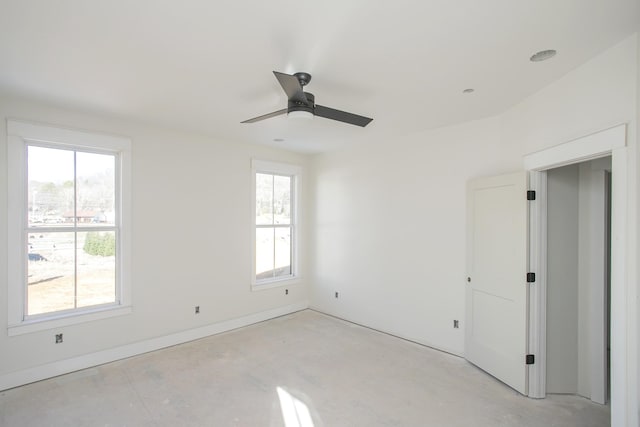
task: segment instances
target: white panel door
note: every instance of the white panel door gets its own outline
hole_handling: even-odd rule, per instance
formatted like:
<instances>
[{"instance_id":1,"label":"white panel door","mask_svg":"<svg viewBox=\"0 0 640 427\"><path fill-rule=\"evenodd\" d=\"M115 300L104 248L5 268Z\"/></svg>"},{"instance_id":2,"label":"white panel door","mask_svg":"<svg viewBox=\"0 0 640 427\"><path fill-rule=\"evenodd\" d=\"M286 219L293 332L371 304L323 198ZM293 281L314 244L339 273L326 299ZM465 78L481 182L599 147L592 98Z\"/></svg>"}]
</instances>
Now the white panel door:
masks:
<instances>
[{"instance_id":1,"label":"white panel door","mask_svg":"<svg viewBox=\"0 0 640 427\"><path fill-rule=\"evenodd\" d=\"M526 173L521 173L477 179L469 181L467 191L467 268L465 350L465 357L469 361L523 394L527 394L527 369L525 361L527 350L527 322L528 286L526 281L527 255L527 226Z\"/></svg>"}]
</instances>

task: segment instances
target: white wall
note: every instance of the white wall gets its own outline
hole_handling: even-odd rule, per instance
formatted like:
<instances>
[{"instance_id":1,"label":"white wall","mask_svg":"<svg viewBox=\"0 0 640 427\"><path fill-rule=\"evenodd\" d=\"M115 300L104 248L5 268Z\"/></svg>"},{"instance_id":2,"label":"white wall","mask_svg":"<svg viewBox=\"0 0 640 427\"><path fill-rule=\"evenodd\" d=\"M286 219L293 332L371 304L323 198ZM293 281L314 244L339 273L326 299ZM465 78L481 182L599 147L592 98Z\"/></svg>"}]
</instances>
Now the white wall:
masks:
<instances>
[{"instance_id":1,"label":"white wall","mask_svg":"<svg viewBox=\"0 0 640 427\"><path fill-rule=\"evenodd\" d=\"M578 253L579 261L578 281L579 285L579 308L578 323L579 327L578 370L578 393L599 403L605 403L606 397L606 343L607 267L607 197L608 193L606 171L611 171L611 158L607 157L579 164L579 215L578 219L579 235Z\"/></svg>"},{"instance_id":2,"label":"white wall","mask_svg":"<svg viewBox=\"0 0 640 427\"><path fill-rule=\"evenodd\" d=\"M630 358L629 365L629 375L633 378L640 378L640 314L640 292L636 286L636 291L630 295L629 308L635 319L629 319L636 324L635 331L630 332L635 334L635 338L630 338L631 341L635 341L635 355L632 351L628 356ZM632 161L636 163L636 168L631 178L639 183L638 170L640 163L640 121L640 89L640 28L636 45L636 117L638 117L636 121L636 149L631 153ZM637 412L635 422L640 421L640 379L635 383L635 389L631 386L628 391L630 400L636 403ZM631 276L630 282L638 279L638 266L640 263L640 249L636 248L636 257L629 260L632 265L630 274ZM637 219L638 208L637 204L640 203L640 185L637 185L629 190L634 193L631 197L635 198L636 202L633 219ZM629 233L635 233L635 240L637 246L640 241L640 227L637 227L637 220L630 226Z\"/></svg>"},{"instance_id":3,"label":"white wall","mask_svg":"<svg viewBox=\"0 0 640 427\"><path fill-rule=\"evenodd\" d=\"M637 285L635 267L638 261L636 220L637 202L637 120L638 48L635 35L604 52L498 117L414 135L399 135L391 141L373 141L338 152L315 157L314 237L313 250L315 261L312 306L344 318L459 354L464 352L462 331L452 329L452 319L462 319L464 311L464 190L467 179L481 175L492 175L522 168L522 156L622 123L628 123L628 227L627 294L630 298L627 321L628 361L638 361ZM637 370L636 377L624 380L629 388L622 413L627 414L636 412L638 387ZM333 298L334 291L340 291L340 299Z\"/></svg>"},{"instance_id":4,"label":"white wall","mask_svg":"<svg viewBox=\"0 0 640 427\"><path fill-rule=\"evenodd\" d=\"M607 253L606 249L607 195L605 171L611 170L611 156L547 171L547 332L546 393L569 393L578 394L600 403L605 403L607 387L606 340L606 325Z\"/></svg>"},{"instance_id":5,"label":"white wall","mask_svg":"<svg viewBox=\"0 0 640 427\"><path fill-rule=\"evenodd\" d=\"M546 385L548 393L578 393L578 375L579 351L578 347L579 315L579 266L578 245L579 235L578 228L579 204L578 189L579 177L577 164L547 171L547 325L547 360Z\"/></svg>"},{"instance_id":6,"label":"white wall","mask_svg":"<svg viewBox=\"0 0 640 427\"><path fill-rule=\"evenodd\" d=\"M258 313L282 313L293 307L306 307L308 298L307 281L291 287L287 296L282 288L252 292L250 288L252 248L251 185L251 157L300 164L307 171L307 157L264 147L218 141L195 135L171 131L88 114L63 110L20 99L0 97L0 242L7 242L7 177L6 121L8 117L66 127L126 136L132 139L133 205L133 314L52 330L7 337L7 278L5 273L0 274L0 329L6 331L0 335L0 385L11 386L22 377L34 379L39 375L57 374L82 365L82 356L125 346L130 350L149 349L155 345L170 344L181 339L181 333L211 326L221 322L244 317L259 319ZM0 247L0 272L7 272L7 247L4 243ZM54 344L55 332L64 332L64 344ZM306 246L302 245L302 273L306 267ZM138 345L152 339L156 340L152 346ZM201 313L194 315L194 305L200 305ZM189 333L183 337L193 337L199 334ZM104 362L103 356L91 359ZM303 229L301 239L305 241L306 233ZM159 339L172 335L172 339Z\"/></svg>"},{"instance_id":7,"label":"white wall","mask_svg":"<svg viewBox=\"0 0 640 427\"><path fill-rule=\"evenodd\" d=\"M499 132L497 119L488 119L459 126L400 138L390 141L371 143L318 157L315 164L315 223L313 308L457 354L463 353L463 329L453 329L454 318L464 324L465 252L465 190L467 177L514 170L519 166L518 159L503 160L499 143L495 135ZM335 292L339 292L339 299L334 298Z\"/></svg>"}]
</instances>

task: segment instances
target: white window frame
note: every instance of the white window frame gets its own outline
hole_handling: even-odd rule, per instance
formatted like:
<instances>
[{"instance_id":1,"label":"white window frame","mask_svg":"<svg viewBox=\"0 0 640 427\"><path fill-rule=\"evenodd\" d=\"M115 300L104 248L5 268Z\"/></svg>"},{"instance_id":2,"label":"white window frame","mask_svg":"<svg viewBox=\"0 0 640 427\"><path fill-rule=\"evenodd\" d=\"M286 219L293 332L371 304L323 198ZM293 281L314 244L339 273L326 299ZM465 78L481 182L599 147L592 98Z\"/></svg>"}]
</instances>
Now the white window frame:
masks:
<instances>
[{"instance_id":1,"label":"white window frame","mask_svg":"<svg viewBox=\"0 0 640 427\"><path fill-rule=\"evenodd\" d=\"M131 313L131 140L123 137L73 130L9 119L7 123L8 149L8 258L8 335L12 336L122 315ZM112 153L116 155L116 185L116 216L119 220L117 235L116 276L116 303L27 317L26 308L26 295L27 247L24 234L27 229L27 144L58 148L92 152Z\"/></svg>"},{"instance_id":2,"label":"white window frame","mask_svg":"<svg viewBox=\"0 0 640 427\"><path fill-rule=\"evenodd\" d=\"M252 190L251 194L252 251L252 267L251 286L252 290L260 290L283 286L296 284L299 280L300 273L299 268L299 251L300 209L300 192L302 177L302 170L299 166L283 163L253 159L252 158L251 167ZM272 174L276 175L289 176L292 178L291 212L291 274L283 277L271 278L257 281L256 276L256 230L258 225L256 223L256 173Z\"/></svg>"}]
</instances>

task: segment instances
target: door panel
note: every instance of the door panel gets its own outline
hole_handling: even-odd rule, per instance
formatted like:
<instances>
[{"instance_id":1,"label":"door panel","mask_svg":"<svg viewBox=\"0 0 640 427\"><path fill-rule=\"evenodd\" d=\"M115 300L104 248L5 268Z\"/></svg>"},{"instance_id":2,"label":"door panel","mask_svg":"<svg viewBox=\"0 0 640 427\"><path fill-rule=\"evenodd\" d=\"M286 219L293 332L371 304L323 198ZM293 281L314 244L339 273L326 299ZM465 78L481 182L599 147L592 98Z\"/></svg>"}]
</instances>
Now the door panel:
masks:
<instances>
[{"instance_id":1,"label":"door panel","mask_svg":"<svg viewBox=\"0 0 640 427\"><path fill-rule=\"evenodd\" d=\"M465 355L467 360L499 379L523 394L527 394L527 371L525 361L527 346L527 302L528 286L526 282L527 250L527 220L526 173L521 173L478 179L469 182L467 196L467 270L470 280L467 284L466 302Z\"/></svg>"}]
</instances>

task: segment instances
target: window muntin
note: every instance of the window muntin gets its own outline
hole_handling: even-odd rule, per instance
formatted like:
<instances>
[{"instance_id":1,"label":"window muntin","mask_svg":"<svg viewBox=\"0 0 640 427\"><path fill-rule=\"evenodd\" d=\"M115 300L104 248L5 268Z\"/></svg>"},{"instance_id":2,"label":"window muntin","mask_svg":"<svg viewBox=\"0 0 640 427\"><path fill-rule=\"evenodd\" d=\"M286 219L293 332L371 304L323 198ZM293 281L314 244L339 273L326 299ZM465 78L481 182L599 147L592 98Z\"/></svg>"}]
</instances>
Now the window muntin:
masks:
<instances>
[{"instance_id":1,"label":"window muntin","mask_svg":"<svg viewBox=\"0 0 640 427\"><path fill-rule=\"evenodd\" d=\"M300 173L297 167L268 162L254 161L255 221L254 246L255 250L253 283L259 286L283 280L295 278L297 274L296 263L296 205L298 182Z\"/></svg>"},{"instance_id":2,"label":"window muntin","mask_svg":"<svg viewBox=\"0 0 640 427\"><path fill-rule=\"evenodd\" d=\"M90 152L72 148L56 148L26 143L27 166L26 173L27 190L25 211L28 215L25 236L27 243L25 319L34 316L61 313L107 304L118 303L118 289L116 278L118 243L116 177L118 158L117 153Z\"/></svg>"}]
</instances>

